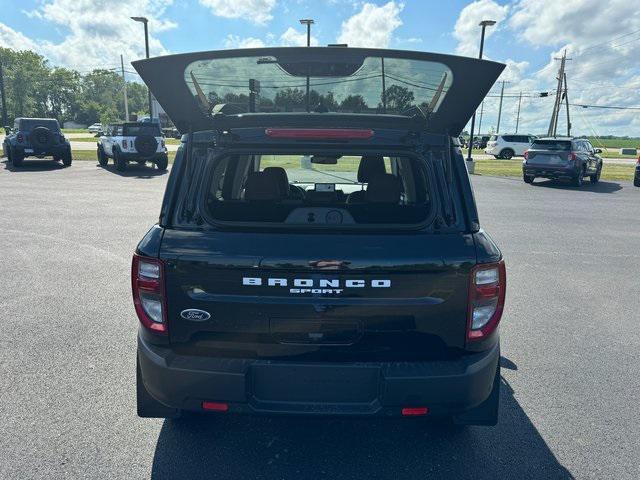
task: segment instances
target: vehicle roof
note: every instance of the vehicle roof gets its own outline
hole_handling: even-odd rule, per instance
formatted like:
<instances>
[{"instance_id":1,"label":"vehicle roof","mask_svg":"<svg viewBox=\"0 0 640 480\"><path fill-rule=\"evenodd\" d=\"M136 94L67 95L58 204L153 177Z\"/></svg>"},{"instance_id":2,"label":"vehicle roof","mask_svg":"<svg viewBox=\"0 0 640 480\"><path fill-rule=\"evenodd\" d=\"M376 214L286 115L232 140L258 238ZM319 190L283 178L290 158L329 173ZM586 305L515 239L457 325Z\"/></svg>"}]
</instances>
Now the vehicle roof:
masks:
<instances>
[{"instance_id":1,"label":"vehicle roof","mask_svg":"<svg viewBox=\"0 0 640 480\"><path fill-rule=\"evenodd\" d=\"M56 121L57 123L57 119L53 118L48 118L28 117L19 117L15 119L19 121L22 120L27 120L46 121Z\"/></svg>"},{"instance_id":2,"label":"vehicle roof","mask_svg":"<svg viewBox=\"0 0 640 480\"><path fill-rule=\"evenodd\" d=\"M554 137L550 137L546 136L548 137L539 137L535 140L545 140L562 141L566 141L579 140L574 137L560 136ZM581 139L584 140L588 140L586 139Z\"/></svg>"}]
</instances>

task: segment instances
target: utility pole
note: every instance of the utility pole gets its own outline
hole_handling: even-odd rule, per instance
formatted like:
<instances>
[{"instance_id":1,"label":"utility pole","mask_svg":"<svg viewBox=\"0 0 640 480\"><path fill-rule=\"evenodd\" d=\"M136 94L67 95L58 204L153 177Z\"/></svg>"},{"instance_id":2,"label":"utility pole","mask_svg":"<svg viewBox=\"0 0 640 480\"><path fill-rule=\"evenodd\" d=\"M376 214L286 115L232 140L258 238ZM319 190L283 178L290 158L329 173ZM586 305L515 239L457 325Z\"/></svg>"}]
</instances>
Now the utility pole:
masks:
<instances>
[{"instance_id":1,"label":"utility pole","mask_svg":"<svg viewBox=\"0 0 640 480\"><path fill-rule=\"evenodd\" d=\"M306 25L307 33L307 47L311 47L311 25L315 23L313 19L305 18L307 19L300 19L299 21L301 25ZM306 111L310 113L310 77L308 74L306 77Z\"/></svg>"},{"instance_id":2,"label":"utility pole","mask_svg":"<svg viewBox=\"0 0 640 480\"><path fill-rule=\"evenodd\" d=\"M479 120L478 135L481 136L482 136L482 130L481 128L483 115L484 101L481 104L480 116Z\"/></svg>"},{"instance_id":3,"label":"utility pole","mask_svg":"<svg viewBox=\"0 0 640 480\"><path fill-rule=\"evenodd\" d=\"M2 127L7 126L8 122L7 113L7 108L5 92L4 84L4 80L2 60L0 58L0 98L2 105Z\"/></svg>"},{"instance_id":4,"label":"utility pole","mask_svg":"<svg viewBox=\"0 0 640 480\"><path fill-rule=\"evenodd\" d=\"M517 112L517 116L515 133L518 133L519 124L519 120L521 104L522 95L522 91L520 91L519 96L518 107Z\"/></svg>"},{"instance_id":5,"label":"utility pole","mask_svg":"<svg viewBox=\"0 0 640 480\"><path fill-rule=\"evenodd\" d=\"M122 54L120 55L121 61L121 66L123 82L124 105L125 111L125 121L128 122L129 120L128 100L127 95L127 88L125 74L124 69L123 56Z\"/></svg>"},{"instance_id":6,"label":"utility pole","mask_svg":"<svg viewBox=\"0 0 640 480\"><path fill-rule=\"evenodd\" d=\"M497 122L496 133L497 135L500 131L500 127L501 115L503 101L504 89L505 83L509 83L508 82L503 80L502 82L500 98L499 107L498 117Z\"/></svg>"},{"instance_id":7,"label":"utility pole","mask_svg":"<svg viewBox=\"0 0 640 480\"><path fill-rule=\"evenodd\" d=\"M564 94L566 106L567 124L567 136L570 137L571 135L571 129L570 114L569 107L568 92L567 81L566 72L563 73L564 83Z\"/></svg>"},{"instance_id":8,"label":"utility pole","mask_svg":"<svg viewBox=\"0 0 640 480\"><path fill-rule=\"evenodd\" d=\"M554 103L554 107L551 118L547 135L550 136L556 136L557 128L558 118L562 97L562 88L564 79L565 71L565 66L567 58L566 55L566 49L561 58L555 60L561 60L561 62L557 78L558 81L556 91L556 95Z\"/></svg>"},{"instance_id":9,"label":"utility pole","mask_svg":"<svg viewBox=\"0 0 640 480\"><path fill-rule=\"evenodd\" d=\"M482 59L483 55L484 44L485 34L486 27L495 25L496 21L490 20L484 20L479 23L479 25L481 28L481 36L479 52L479 59ZM470 134L470 138L466 162L473 162L472 153L473 146L474 140L474 133L475 121L476 115L474 110L471 122ZM467 164L470 173L473 173L475 164L471 163ZM471 168L469 168L470 164Z\"/></svg>"}]
</instances>

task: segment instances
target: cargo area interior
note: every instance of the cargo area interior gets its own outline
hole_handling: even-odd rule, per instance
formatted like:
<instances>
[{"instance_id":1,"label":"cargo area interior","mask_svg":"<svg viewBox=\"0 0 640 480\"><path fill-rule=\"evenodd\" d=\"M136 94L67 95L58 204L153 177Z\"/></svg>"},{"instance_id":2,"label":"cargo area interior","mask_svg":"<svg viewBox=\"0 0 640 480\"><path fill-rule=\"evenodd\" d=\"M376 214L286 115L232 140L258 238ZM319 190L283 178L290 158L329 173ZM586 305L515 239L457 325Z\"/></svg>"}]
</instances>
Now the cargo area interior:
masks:
<instances>
[{"instance_id":1,"label":"cargo area interior","mask_svg":"<svg viewBox=\"0 0 640 480\"><path fill-rule=\"evenodd\" d=\"M262 154L228 155L215 159L205 188L207 213L216 221L233 222L259 222L314 225L415 224L425 221L432 207L432 197L428 173L425 162L411 156L386 156L378 154L331 154Z\"/></svg>"}]
</instances>

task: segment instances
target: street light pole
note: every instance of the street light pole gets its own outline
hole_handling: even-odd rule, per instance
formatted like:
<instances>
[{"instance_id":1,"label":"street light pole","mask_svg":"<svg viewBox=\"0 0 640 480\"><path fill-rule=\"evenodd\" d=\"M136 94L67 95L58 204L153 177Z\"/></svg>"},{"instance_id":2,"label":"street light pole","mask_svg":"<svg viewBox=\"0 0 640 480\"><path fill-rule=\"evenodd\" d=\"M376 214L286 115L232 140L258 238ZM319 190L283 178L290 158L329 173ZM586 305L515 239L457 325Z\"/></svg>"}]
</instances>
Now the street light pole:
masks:
<instances>
[{"instance_id":1,"label":"street light pole","mask_svg":"<svg viewBox=\"0 0 640 480\"><path fill-rule=\"evenodd\" d=\"M299 19L300 24L306 25L307 31L307 47L311 47L311 25L315 23L313 19ZM310 110L310 78L307 74L306 81L306 111L309 112Z\"/></svg>"},{"instance_id":2,"label":"street light pole","mask_svg":"<svg viewBox=\"0 0 640 480\"><path fill-rule=\"evenodd\" d=\"M145 43L145 48L146 58L149 59L149 49L148 26L148 19L145 17L130 17L132 20L143 23L144 27ZM151 91L147 86L148 92L148 98L149 114L151 119L153 120L153 109Z\"/></svg>"},{"instance_id":3,"label":"street light pole","mask_svg":"<svg viewBox=\"0 0 640 480\"><path fill-rule=\"evenodd\" d=\"M495 25L496 21L490 20L482 20L479 24L482 28L481 33L481 37L479 55L479 59L482 59L483 53L485 33L486 26L490 26ZM476 116L474 111L474 114L472 118L470 134L470 139L469 143L467 161L469 162L473 162L472 156L474 128L475 128L475 120Z\"/></svg>"}]
</instances>

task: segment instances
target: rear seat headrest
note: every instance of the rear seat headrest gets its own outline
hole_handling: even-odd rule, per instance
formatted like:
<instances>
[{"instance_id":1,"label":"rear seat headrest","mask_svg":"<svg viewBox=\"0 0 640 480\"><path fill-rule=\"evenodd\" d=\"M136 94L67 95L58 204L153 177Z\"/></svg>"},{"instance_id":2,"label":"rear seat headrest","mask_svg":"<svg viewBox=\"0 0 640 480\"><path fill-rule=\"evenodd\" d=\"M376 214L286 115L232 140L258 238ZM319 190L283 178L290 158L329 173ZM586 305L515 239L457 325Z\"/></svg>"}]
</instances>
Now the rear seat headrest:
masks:
<instances>
[{"instance_id":1,"label":"rear seat headrest","mask_svg":"<svg viewBox=\"0 0 640 480\"><path fill-rule=\"evenodd\" d=\"M266 176L273 177L274 180L278 185L283 196L287 196L289 192L290 188L287 174L285 169L281 167L267 167L262 171Z\"/></svg>"},{"instance_id":2,"label":"rear seat headrest","mask_svg":"<svg viewBox=\"0 0 640 480\"><path fill-rule=\"evenodd\" d=\"M385 174L386 172L383 156L379 155L363 155L360 161L357 176L358 183L368 183L371 179L373 177L380 174Z\"/></svg>"},{"instance_id":3,"label":"rear seat headrest","mask_svg":"<svg viewBox=\"0 0 640 480\"><path fill-rule=\"evenodd\" d=\"M277 179L276 176L262 172L252 172L248 177L245 185L244 198L246 200L278 200L284 197Z\"/></svg>"},{"instance_id":4,"label":"rear seat headrest","mask_svg":"<svg viewBox=\"0 0 640 480\"><path fill-rule=\"evenodd\" d=\"M381 174L375 176L369 180L365 197L367 202L376 203L381 203L398 204L401 198L402 186L399 178L391 174Z\"/></svg>"}]
</instances>

